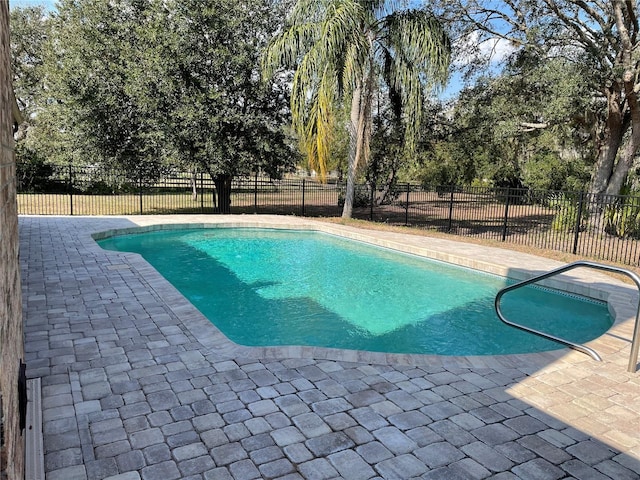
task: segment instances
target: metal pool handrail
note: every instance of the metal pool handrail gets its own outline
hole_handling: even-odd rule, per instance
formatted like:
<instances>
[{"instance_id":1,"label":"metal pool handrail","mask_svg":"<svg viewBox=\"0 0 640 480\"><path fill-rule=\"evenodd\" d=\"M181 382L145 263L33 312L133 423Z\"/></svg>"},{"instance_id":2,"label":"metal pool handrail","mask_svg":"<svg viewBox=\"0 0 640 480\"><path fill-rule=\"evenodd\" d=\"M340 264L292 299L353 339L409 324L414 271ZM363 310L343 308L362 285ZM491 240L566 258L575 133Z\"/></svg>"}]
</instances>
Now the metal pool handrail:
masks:
<instances>
[{"instance_id":1,"label":"metal pool handrail","mask_svg":"<svg viewBox=\"0 0 640 480\"><path fill-rule=\"evenodd\" d=\"M563 344L588 355L597 361L601 361L601 357L593 349L547 333L507 320L503 314L500 305L500 300L505 293L579 267L585 267L617 273L623 274L631 278L640 292L640 277L633 272L628 270L608 265L583 260L574 262L515 284L502 288L497 294L495 298L495 309L498 316L502 322L514 327L546 338ZM636 369L640 344L640 299L639 299L634 328L628 368L629 372L634 373Z\"/></svg>"}]
</instances>

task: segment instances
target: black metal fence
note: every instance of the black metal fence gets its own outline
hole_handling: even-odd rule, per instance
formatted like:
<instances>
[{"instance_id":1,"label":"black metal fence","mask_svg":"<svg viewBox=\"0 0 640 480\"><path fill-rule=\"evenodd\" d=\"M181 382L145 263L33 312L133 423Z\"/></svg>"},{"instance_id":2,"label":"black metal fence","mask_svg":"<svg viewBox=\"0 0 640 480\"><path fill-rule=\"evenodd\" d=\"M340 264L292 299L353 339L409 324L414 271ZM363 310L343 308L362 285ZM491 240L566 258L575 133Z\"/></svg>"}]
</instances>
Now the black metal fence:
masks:
<instances>
[{"instance_id":1,"label":"black metal fence","mask_svg":"<svg viewBox=\"0 0 640 480\"><path fill-rule=\"evenodd\" d=\"M582 192L538 191L511 188L440 186L427 187L413 184L401 184L386 192L369 185L357 185L353 218L426 228L459 235L485 238L562 251L588 257L640 266L640 197L596 195ZM166 172L156 180L146 182L129 178L124 173L109 171L96 167L18 165L18 208L20 214L51 215L118 215L186 213L217 213L215 187L209 176L201 172ZM312 216L340 216L345 187L341 182L323 184L312 178L273 180L257 176L234 179L231 189L231 212Z\"/></svg>"}]
</instances>

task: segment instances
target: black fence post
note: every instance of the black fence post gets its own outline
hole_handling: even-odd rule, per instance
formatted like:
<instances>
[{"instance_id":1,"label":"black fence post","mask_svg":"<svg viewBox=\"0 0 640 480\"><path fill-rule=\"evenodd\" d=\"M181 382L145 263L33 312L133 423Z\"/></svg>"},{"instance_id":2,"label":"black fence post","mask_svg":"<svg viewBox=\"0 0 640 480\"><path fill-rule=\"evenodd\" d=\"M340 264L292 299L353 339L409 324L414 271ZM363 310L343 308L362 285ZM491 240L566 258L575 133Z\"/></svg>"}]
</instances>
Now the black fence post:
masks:
<instances>
[{"instance_id":1,"label":"black fence post","mask_svg":"<svg viewBox=\"0 0 640 480\"><path fill-rule=\"evenodd\" d=\"M214 213L220 213L218 205L219 197L215 182L215 181L212 176L211 180L212 180L211 186L212 188L211 204Z\"/></svg>"},{"instance_id":2,"label":"black fence post","mask_svg":"<svg viewBox=\"0 0 640 480\"><path fill-rule=\"evenodd\" d=\"M254 178L254 214L257 214L257 207L258 187L258 174L256 171Z\"/></svg>"},{"instance_id":3,"label":"black fence post","mask_svg":"<svg viewBox=\"0 0 640 480\"><path fill-rule=\"evenodd\" d=\"M73 168L71 163L69 163L68 168L69 166L68 173L68 189L70 201L70 215L74 215L73 200Z\"/></svg>"},{"instance_id":4,"label":"black fence post","mask_svg":"<svg viewBox=\"0 0 640 480\"><path fill-rule=\"evenodd\" d=\"M584 193L582 190L579 197L577 213L576 222L574 228L574 239L572 251L573 254L577 254L577 250L581 225L582 214L583 210L584 198Z\"/></svg>"},{"instance_id":5,"label":"black fence post","mask_svg":"<svg viewBox=\"0 0 640 480\"><path fill-rule=\"evenodd\" d=\"M409 224L408 220L409 210L409 205L410 187L410 183L407 183L406 188L406 199L405 218L405 227Z\"/></svg>"},{"instance_id":6,"label":"black fence post","mask_svg":"<svg viewBox=\"0 0 640 480\"><path fill-rule=\"evenodd\" d=\"M305 211L305 199L306 187L305 180L303 177L302 182L302 216L306 216Z\"/></svg>"},{"instance_id":7,"label":"black fence post","mask_svg":"<svg viewBox=\"0 0 640 480\"><path fill-rule=\"evenodd\" d=\"M375 182L371 182L370 203L370 211L369 220L373 222L374 207L375 195L375 191L376 187Z\"/></svg>"},{"instance_id":8,"label":"black fence post","mask_svg":"<svg viewBox=\"0 0 640 480\"><path fill-rule=\"evenodd\" d=\"M447 231L451 232L452 228L452 220L453 214L454 202L455 184L451 184L450 198L449 205L448 226Z\"/></svg>"},{"instance_id":9,"label":"black fence post","mask_svg":"<svg viewBox=\"0 0 640 480\"><path fill-rule=\"evenodd\" d=\"M502 242L506 241L507 232L508 226L508 214L510 202L510 194L511 188L507 186L506 191L506 196L505 205L504 218L502 236Z\"/></svg>"},{"instance_id":10,"label":"black fence post","mask_svg":"<svg viewBox=\"0 0 640 480\"><path fill-rule=\"evenodd\" d=\"M204 197L205 193L204 186L204 175L203 171L200 171L200 194L201 212L204 213Z\"/></svg>"},{"instance_id":11,"label":"black fence post","mask_svg":"<svg viewBox=\"0 0 640 480\"><path fill-rule=\"evenodd\" d=\"M139 174L139 199L140 215L143 215L143 189L142 184L143 186L142 176L143 175Z\"/></svg>"}]
</instances>

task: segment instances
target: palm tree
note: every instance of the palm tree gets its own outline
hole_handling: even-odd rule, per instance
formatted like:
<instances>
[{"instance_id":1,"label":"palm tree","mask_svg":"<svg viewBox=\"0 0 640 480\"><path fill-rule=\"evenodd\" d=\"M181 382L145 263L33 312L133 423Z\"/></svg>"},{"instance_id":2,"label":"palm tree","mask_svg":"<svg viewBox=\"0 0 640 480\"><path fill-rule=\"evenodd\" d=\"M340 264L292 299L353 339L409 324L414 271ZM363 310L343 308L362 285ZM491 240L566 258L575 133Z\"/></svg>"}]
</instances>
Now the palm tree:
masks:
<instances>
[{"instance_id":1,"label":"palm tree","mask_svg":"<svg viewBox=\"0 0 640 480\"><path fill-rule=\"evenodd\" d=\"M412 151L419 128L425 90L440 85L446 80L450 58L450 45L448 37L436 18L424 10L404 8L408 2L377 0L298 0L290 13L286 28L271 41L263 57L263 70L266 76L272 76L277 69L295 69L291 95L292 122L311 166L319 170L321 177L325 177L332 133L336 127L337 109L349 107L349 150L346 197L342 217L350 219L352 212L356 172L359 166L368 162L373 113L372 104L377 92L385 92L389 97L404 126L404 147Z\"/></svg>"}]
</instances>

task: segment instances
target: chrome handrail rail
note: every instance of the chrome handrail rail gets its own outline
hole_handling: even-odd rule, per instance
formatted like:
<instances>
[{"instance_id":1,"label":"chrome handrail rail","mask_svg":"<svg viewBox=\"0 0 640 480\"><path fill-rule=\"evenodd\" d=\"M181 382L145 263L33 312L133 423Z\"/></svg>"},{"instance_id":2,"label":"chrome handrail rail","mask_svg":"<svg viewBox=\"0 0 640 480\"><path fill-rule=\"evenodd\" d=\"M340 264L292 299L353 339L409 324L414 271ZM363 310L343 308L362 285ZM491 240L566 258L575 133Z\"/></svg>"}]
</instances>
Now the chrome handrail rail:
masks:
<instances>
[{"instance_id":1,"label":"chrome handrail rail","mask_svg":"<svg viewBox=\"0 0 640 480\"><path fill-rule=\"evenodd\" d=\"M635 273L625 269L621 268L589 261L581 260L563 266L545 273L503 288L498 292L495 298L495 309L498 316L503 323L563 344L569 347L591 356L595 361L601 361L599 354L592 349L584 345L578 344L562 338L507 320L500 307L500 300L505 293L579 267L585 267L622 274L631 278L640 292L640 277ZM632 373L636 371L640 341L640 297L636 314L635 323L628 366L628 371Z\"/></svg>"}]
</instances>

